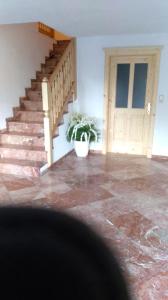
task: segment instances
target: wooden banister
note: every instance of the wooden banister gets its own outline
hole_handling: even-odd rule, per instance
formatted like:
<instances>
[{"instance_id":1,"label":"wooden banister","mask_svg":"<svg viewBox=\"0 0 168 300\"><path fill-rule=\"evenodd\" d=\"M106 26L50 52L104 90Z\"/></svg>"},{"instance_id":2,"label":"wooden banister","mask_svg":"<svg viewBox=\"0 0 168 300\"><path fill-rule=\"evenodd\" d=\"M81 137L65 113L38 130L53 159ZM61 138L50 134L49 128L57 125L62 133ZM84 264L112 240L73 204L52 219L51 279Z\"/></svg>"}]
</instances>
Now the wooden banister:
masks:
<instances>
[{"instance_id":1,"label":"wooden banister","mask_svg":"<svg viewBox=\"0 0 168 300\"><path fill-rule=\"evenodd\" d=\"M49 37L54 39L55 35L55 33L54 29L50 27L43 23L39 22L38 23L38 28L39 32L48 36L49 36Z\"/></svg>"},{"instance_id":2,"label":"wooden banister","mask_svg":"<svg viewBox=\"0 0 168 300\"><path fill-rule=\"evenodd\" d=\"M52 139L56 132L58 126L63 116L63 114L68 103L72 99L76 99L76 50L75 39L72 39L69 44L52 74L49 79L44 78L42 84L42 97L44 114L44 125L45 147L47 152L48 162L49 167L52 163Z\"/></svg>"},{"instance_id":3,"label":"wooden banister","mask_svg":"<svg viewBox=\"0 0 168 300\"><path fill-rule=\"evenodd\" d=\"M38 22L37 25L38 31L44 35L45 35L51 38L56 40L57 41L66 40L70 40L73 38L69 36L64 34L65 33L62 33L47 25L41 22Z\"/></svg>"}]
</instances>

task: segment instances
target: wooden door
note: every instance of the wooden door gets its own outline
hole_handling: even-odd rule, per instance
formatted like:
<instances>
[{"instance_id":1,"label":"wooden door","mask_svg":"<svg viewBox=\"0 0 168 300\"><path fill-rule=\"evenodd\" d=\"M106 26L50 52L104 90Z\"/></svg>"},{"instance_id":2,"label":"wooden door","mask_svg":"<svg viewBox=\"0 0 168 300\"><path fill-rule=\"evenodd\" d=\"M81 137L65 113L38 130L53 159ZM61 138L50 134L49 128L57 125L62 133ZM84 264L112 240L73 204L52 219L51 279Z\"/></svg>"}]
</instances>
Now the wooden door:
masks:
<instances>
[{"instance_id":1,"label":"wooden door","mask_svg":"<svg viewBox=\"0 0 168 300\"><path fill-rule=\"evenodd\" d=\"M139 56L114 56L110 58L109 90L108 93L109 97L108 102L108 139L107 150L108 152L133 154L144 155L148 155L150 132L152 102L153 96L154 74L154 56L150 55L146 56Z\"/></svg>"}]
</instances>

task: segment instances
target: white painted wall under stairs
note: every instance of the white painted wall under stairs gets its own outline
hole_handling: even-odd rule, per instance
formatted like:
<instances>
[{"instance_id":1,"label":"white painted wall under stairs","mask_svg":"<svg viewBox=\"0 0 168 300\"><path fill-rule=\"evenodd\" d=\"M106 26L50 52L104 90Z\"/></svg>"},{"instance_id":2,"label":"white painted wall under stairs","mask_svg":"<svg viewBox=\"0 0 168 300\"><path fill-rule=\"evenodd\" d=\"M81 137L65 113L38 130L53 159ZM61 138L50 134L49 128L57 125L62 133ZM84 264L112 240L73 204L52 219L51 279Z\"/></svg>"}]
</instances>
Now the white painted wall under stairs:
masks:
<instances>
[{"instance_id":1,"label":"white painted wall under stairs","mask_svg":"<svg viewBox=\"0 0 168 300\"><path fill-rule=\"evenodd\" d=\"M71 143L67 142L66 137L66 133L68 126L70 115L73 111L74 112L78 111L78 101L76 101L74 102L69 104L68 107L68 113L63 115L65 116L63 118L64 123L63 124L59 126L59 136L55 138L54 137L53 144L54 147L53 152L53 162L55 162L57 161L68 153L74 149L73 143Z\"/></svg>"}]
</instances>

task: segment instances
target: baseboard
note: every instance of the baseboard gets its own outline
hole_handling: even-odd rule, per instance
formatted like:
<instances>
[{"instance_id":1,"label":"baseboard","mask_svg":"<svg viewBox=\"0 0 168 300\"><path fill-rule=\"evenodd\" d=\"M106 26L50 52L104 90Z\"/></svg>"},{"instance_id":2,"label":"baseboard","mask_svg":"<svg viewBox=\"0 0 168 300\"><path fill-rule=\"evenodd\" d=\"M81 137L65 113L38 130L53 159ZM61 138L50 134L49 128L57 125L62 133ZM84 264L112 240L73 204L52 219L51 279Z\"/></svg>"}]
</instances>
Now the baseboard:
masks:
<instances>
[{"instance_id":1,"label":"baseboard","mask_svg":"<svg viewBox=\"0 0 168 300\"><path fill-rule=\"evenodd\" d=\"M72 153L74 152L74 149L71 150L59 159L53 163L52 164L48 169L48 170L52 168L62 161L63 160Z\"/></svg>"},{"instance_id":2,"label":"baseboard","mask_svg":"<svg viewBox=\"0 0 168 300\"><path fill-rule=\"evenodd\" d=\"M154 160L161 161L168 160L168 156L154 155L152 155L152 159Z\"/></svg>"},{"instance_id":3,"label":"baseboard","mask_svg":"<svg viewBox=\"0 0 168 300\"><path fill-rule=\"evenodd\" d=\"M42 174L40 175L43 175L48 171L52 169L58 164L60 164L60 162L64 160L66 157L75 152L73 148L72 150L67 153L62 157L55 162L53 163L52 164L48 169L47 164L45 165L43 169L42 169L40 173ZM102 154L102 150L89 150L89 153L92 154Z\"/></svg>"},{"instance_id":4,"label":"baseboard","mask_svg":"<svg viewBox=\"0 0 168 300\"><path fill-rule=\"evenodd\" d=\"M44 175L48 170L48 164L47 163L43 166L42 167L40 170L40 175Z\"/></svg>"}]
</instances>

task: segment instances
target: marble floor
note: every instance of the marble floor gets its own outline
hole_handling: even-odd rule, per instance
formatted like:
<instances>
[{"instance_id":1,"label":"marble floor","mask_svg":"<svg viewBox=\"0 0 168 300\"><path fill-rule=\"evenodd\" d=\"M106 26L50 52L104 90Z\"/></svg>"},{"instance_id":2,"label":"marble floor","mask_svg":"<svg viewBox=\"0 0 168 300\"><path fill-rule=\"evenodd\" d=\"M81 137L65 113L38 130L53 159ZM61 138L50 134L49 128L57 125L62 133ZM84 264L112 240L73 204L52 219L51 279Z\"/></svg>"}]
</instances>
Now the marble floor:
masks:
<instances>
[{"instance_id":1,"label":"marble floor","mask_svg":"<svg viewBox=\"0 0 168 300\"><path fill-rule=\"evenodd\" d=\"M139 300L164 300L168 299L168 159L156 159L150 160L143 157L109 155L105 156L96 154L90 154L87 159L78 159L73 152L61 161L56 164L52 169L40 178L22 178L9 175L0 175L0 205L7 205L38 206L48 208L63 210L78 217L93 227L104 238L108 245L114 248L117 253L126 276L130 284L130 288L134 299Z\"/></svg>"}]
</instances>

